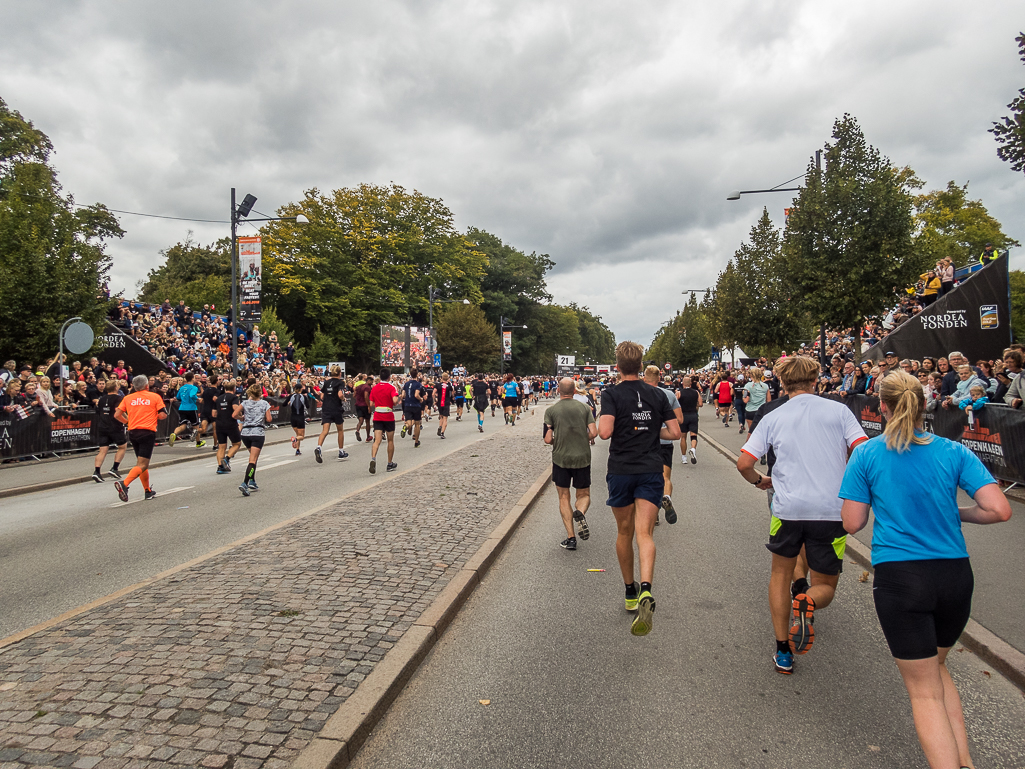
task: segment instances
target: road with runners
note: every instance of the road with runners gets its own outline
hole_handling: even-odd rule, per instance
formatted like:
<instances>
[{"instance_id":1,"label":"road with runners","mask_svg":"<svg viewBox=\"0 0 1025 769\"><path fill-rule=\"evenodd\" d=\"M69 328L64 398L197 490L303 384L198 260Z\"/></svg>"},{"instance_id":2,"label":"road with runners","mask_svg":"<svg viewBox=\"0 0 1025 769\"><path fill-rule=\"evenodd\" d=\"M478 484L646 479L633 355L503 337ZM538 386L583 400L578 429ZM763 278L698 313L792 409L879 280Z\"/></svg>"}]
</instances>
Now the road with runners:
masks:
<instances>
[{"instance_id":1,"label":"road with runners","mask_svg":"<svg viewBox=\"0 0 1025 769\"><path fill-rule=\"evenodd\" d=\"M571 553L557 546L563 535L554 488L545 492L497 562L351 765L360 769L493 766L521 768L571 766L616 769L627 767L925 767L903 686L885 644L872 606L871 581L859 582L862 567L847 561L834 604L816 615L816 643L810 654L797 658L794 676L779 676L772 667L774 644L764 596L770 558L764 546L769 521L764 495L743 481L729 461L702 445L698 465L674 468L679 523L656 528L655 627L647 638L631 637L614 549L615 525L604 503L604 471L608 445L599 441L594 451L590 538ZM967 650L952 654L951 668L960 688L978 767L1022 766L1025 761L1021 732L1025 703L1021 693Z\"/></svg>"},{"instance_id":2,"label":"road with runners","mask_svg":"<svg viewBox=\"0 0 1025 769\"><path fill-rule=\"evenodd\" d=\"M1025 551L1025 504L1009 496L1013 513L1011 520L998 526L963 525L963 529L975 577L972 617L985 627L1021 652L1025 653L1025 563L1020 555ZM737 455L747 440L747 434L740 434L735 419L727 428L714 418L714 412L710 406L701 408L701 431ZM872 527L871 520L867 528L857 535L858 541L871 545ZM969 504L968 497L961 492L961 504ZM713 451L705 444L705 456Z\"/></svg>"},{"instance_id":3,"label":"road with runners","mask_svg":"<svg viewBox=\"0 0 1025 769\"><path fill-rule=\"evenodd\" d=\"M244 471L247 452L240 450L230 475L216 476L216 460L209 448L198 449L188 442L157 450L154 462L193 456L196 460L150 470L157 499L143 502L141 484L135 483L127 506L119 501L111 478L102 484L90 482L3 499L0 523L0 639L79 606L355 491L393 476L381 466L376 476L368 473L370 448L347 431L344 443L350 458L337 460L337 441L332 433L324 445L324 464L317 464L312 453L317 439L305 439L298 457L287 441L270 443L261 456L258 475L260 490L246 500L237 488ZM476 430L476 420L451 421L445 441L435 436L436 420L426 423L422 444L414 450L411 438L397 441L396 460L402 473L505 428L501 418L486 416L484 437ZM92 471L92 457L10 468L19 474L19 486L37 479L53 480L67 477L72 466L84 477ZM123 465L123 475L135 462L130 450ZM269 430L270 442L292 431Z\"/></svg>"}]
</instances>

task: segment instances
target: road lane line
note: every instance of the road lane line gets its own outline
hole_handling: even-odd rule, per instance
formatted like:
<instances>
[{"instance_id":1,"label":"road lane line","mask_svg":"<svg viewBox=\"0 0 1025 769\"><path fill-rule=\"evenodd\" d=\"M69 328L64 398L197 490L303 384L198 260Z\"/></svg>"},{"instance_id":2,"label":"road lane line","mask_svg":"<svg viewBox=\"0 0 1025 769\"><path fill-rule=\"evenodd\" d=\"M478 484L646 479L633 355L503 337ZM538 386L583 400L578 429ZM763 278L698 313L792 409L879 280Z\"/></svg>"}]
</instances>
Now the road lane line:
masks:
<instances>
[{"instance_id":1,"label":"road lane line","mask_svg":"<svg viewBox=\"0 0 1025 769\"><path fill-rule=\"evenodd\" d=\"M165 490L162 490L158 492L157 498L189 489L195 488L195 486L186 486L184 487L177 487ZM127 502L120 502L109 505L110 508L119 508L139 502L143 501L145 497L139 497L141 498L130 500Z\"/></svg>"}]
</instances>

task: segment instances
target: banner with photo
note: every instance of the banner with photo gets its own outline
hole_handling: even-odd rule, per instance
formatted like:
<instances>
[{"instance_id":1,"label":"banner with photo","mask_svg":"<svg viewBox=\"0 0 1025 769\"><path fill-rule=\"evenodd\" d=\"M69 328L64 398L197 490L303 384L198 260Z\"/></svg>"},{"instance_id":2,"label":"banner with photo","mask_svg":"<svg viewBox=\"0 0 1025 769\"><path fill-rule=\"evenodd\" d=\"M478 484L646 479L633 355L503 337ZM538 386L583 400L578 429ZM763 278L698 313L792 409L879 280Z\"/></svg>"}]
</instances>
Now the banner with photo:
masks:
<instances>
[{"instance_id":1,"label":"banner with photo","mask_svg":"<svg viewBox=\"0 0 1025 769\"><path fill-rule=\"evenodd\" d=\"M381 366L393 368L403 368L406 364L406 326L380 325L380 362Z\"/></svg>"},{"instance_id":2,"label":"banner with photo","mask_svg":"<svg viewBox=\"0 0 1025 769\"><path fill-rule=\"evenodd\" d=\"M900 359L921 359L925 357L946 357L950 351L961 351L973 362L979 359L994 360L1002 357L1002 352L1012 341L1009 311L1010 298L1009 289L1008 258L1005 254L969 276L956 288L898 327L864 353L863 360L882 361L885 352L894 351Z\"/></svg>"},{"instance_id":3,"label":"banner with photo","mask_svg":"<svg viewBox=\"0 0 1025 769\"><path fill-rule=\"evenodd\" d=\"M505 361L511 361L512 357L512 331L503 331L503 355Z\"/></svg>"},{"instance_id":4,"label":"banner with photo","mask_svg":"<svg viewBox=\"0 0 1025 769\"><path fill-rule=\"evenodd\" d=\"M262 260L262 245L261 236L246 236L237 238L239 253L240 292L239 297L239 320L245 322L257 322L261 320Z\"/></svg>"}]
</instances>

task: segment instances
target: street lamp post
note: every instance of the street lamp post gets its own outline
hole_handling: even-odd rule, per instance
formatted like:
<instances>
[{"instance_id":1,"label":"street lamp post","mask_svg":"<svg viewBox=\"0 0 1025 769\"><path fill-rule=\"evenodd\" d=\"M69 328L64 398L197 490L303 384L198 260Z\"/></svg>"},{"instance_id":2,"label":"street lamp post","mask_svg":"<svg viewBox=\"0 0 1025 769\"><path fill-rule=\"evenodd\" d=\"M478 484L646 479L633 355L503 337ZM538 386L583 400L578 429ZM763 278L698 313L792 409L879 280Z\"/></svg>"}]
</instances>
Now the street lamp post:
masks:
<instances>
[{"instance_id":1,"label":"street lamp post","mask_svg":"<svg viewBox=\"0 0 1025 769\"><path fill-rule=\"evenodd\" d=\"M265 217L254 219L247 219L258 198L248 193L241 203L236 207L236 189L231 187L231 214L230 218L231 226L231 307L232 317L231 369L233 378L238 375L237 355L237 346L239 322L238 313L237 282L237 265L238 261L237 244L237 227L240 220L244 219L249 222L264 221L294 221L298 223L309 223L307 217L302 214L285 217Z\"/></svg>"},{"instance_id":2,"label":"street lamp post","mask_svg":"<svg viewBox=\"0 0 1025 769\"><path fill-rule=\"evenodd\" d=\"M501 352L500 359L500 376L504 375L504 338L502 335L505 329L510 329L517 328L528 329L527 325L511 325L507 324L507 319L500 315L500 348Z\"/></svg>"}]
</instances>

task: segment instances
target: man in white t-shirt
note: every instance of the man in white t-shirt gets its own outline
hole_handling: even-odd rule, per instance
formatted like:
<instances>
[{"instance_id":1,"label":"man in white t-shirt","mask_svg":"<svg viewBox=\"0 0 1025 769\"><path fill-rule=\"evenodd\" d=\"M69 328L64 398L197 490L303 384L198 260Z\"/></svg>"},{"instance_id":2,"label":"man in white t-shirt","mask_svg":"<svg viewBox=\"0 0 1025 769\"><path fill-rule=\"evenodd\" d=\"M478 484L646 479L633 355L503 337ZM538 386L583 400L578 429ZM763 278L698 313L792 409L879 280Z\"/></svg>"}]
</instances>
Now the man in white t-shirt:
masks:
<instances>
[{"instance_id":1,"label":"man in white t-shirt","mask_svg":"<svg viewBox=\"0 0 1025 769\"><path fill-rule=\"evenodd\" d=\"M813 394L819 367L814 359L796 356L780 360L774 369L790 397L789 402L762 418L744 446L736 467L747 480L762 490L774 489L768 548L773 555L769 591L771 612L777 647L774 660L778 673L790 674L793 670L793 654L804 654L810 649L814 636L812 621L814 609L823 609L833 600L847 540L840 514L842 503L838 494L851 450L867 437L853 413L843 404ZM811 572L810 588L792 598L789 589L798 555L804 547ZM777 456L771 479L755 471L755 465L771 446Z\"/></svg>"}]
</instances>

